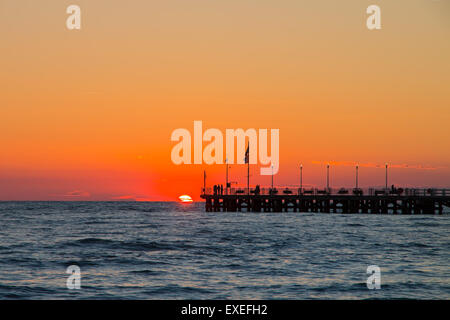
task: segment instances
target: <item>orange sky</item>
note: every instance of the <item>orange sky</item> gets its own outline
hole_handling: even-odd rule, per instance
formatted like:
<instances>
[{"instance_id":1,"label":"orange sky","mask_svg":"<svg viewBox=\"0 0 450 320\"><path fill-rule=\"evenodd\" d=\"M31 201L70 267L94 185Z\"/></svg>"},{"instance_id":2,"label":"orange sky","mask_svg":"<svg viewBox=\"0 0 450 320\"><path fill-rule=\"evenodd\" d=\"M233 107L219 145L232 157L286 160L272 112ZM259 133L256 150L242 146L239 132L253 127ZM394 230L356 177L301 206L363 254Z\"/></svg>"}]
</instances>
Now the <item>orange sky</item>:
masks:
<instances>
[{"instance_id":1,"label":"orange sky","mask_svg":"<svg viewBox=\"0 0 450 320\"><path fill-rule=\"evenodd\" d=\"M368 164L360 168L360 185L384 185L384 170L375 166L391 163L390 182L400 185L450 187L450 2L417 0L377 1L350 0L346 1L258 1L254 0L200 1L106 1L0 0L0 200L177 200L179 195L188 194L198 200L204 168L208 174L208 184L224 183L225 166L173 165L170 158L172 130L179 128L193 129L193 120L202 120L204 128L280 128L280 170L274 179L278 185L298 185L298 164L304 163L304 184L323 186L325 182L325 163L332 163L331 186L352 186L354 163ZM66 30L66 6L77 3L82 9L82 30ZM375 3L381 6L382 30L368 31L365 23L367 6ZM230 172L230 180L245 183L245 167L235 165ZM270 184L270 176L259 176L256 166L252 171L252 182Z\"/></svg>"}]
</instances>

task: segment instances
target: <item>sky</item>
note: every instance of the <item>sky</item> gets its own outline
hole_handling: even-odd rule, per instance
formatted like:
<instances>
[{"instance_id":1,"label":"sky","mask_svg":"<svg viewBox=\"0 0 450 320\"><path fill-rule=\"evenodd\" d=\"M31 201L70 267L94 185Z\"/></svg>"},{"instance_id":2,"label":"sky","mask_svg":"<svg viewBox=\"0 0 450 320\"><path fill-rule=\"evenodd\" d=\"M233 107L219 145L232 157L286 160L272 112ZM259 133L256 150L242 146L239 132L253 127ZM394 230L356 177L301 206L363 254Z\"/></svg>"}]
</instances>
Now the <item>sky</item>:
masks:
<instances>
[{"instance_id":1,"label":"sky","mask_svg":"<svg viewBox=\"0 0 450 320\"><path fill-rule=\"evenodd\" d=\"M193 121L202 120L204 129L264 128L280 130L280 168L274 179L276 185L299 186L299 165L303 164L303 183L308 186L324 187L326 163L331 165L331 187L353 187L355 163L360 164L360 186L384 186L384 163L389 163L389 185L450 188L450 1L416 0L379 1L352 0L340 1L207 0L129 1L105 0L88 1L20 0L0 0L0 200L177 200L179 195L188 194L198 201L206 169L208 186L225 182L225 165L175 165L171 160L171 151L176 143L169 140L174 129L183 128L193 131ZM71 3L81 7L81 30L68 30L66 9ZM381 30L368 30L366 8L374 3L381 7ZM245 185L246 168L242 164L230 167L230 180ZM256 165L251 167L251 184L269 185L271 176L260 176Z\"/></svg>"}]
</instances>

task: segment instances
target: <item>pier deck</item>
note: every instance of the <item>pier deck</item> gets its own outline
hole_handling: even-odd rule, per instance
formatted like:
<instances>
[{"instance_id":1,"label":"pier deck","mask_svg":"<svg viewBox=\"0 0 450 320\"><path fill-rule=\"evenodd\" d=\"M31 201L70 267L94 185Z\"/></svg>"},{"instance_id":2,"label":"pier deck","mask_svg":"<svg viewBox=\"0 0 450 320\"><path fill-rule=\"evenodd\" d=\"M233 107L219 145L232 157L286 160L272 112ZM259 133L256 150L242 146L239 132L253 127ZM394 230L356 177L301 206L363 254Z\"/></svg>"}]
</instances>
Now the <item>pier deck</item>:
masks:
<instances>
[{"instance_id":1,"label":"pier deck","mask_svg":"<svg viewBox=\"0 0 450 320\"><path fill-rule=\"evenodd\" d=\"M350 190L351 193L345 193L341 188L337 193L333 193L329 190L304 190L283 188L275 191L261 189L261 193L250 190L250 194L243 194L237 190L224 190L224 194L212 194L207 191L202 194L201 198L205 199L205 209L209 212L235 212L239 211L254 212L307 212L340 213L399 214L443 214L445 207L450 208L450 189L406 189L394 194L387 190L382 191L373 189L365 194L361 191Z\"/></svg>"}]
</instances>

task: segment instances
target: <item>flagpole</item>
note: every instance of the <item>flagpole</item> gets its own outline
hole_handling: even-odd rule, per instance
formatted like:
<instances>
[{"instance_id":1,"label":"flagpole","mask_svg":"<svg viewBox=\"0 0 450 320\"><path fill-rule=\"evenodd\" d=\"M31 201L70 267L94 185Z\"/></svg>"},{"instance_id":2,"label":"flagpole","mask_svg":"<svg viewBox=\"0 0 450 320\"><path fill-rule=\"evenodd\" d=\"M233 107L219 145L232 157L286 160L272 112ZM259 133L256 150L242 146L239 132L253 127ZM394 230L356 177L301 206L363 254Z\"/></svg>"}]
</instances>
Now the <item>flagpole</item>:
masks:
<instances>
[{"instance_id":1,"label":"flagpole","mask_svg":"<svg viewBox=\"0 0 450 320\"><path fill-rule=\"evenodd\" d=\"M248 166L247 167L247 191L248 195L250 195L249 180L249 167L250 161L249 148L249 144L248 144L245 155L245 162Z\"/></svg>"},{"instance_id":2,"label":"flagpole","mask_svg":"<svg viewBox=\"0 0 450 320\"><path fill-rule=\"evenodd\" d=\"M248 195L250 195L249 182L249 161L247 162L248 166L248 169L247 182Z\"/></svg>"}]
</instances>

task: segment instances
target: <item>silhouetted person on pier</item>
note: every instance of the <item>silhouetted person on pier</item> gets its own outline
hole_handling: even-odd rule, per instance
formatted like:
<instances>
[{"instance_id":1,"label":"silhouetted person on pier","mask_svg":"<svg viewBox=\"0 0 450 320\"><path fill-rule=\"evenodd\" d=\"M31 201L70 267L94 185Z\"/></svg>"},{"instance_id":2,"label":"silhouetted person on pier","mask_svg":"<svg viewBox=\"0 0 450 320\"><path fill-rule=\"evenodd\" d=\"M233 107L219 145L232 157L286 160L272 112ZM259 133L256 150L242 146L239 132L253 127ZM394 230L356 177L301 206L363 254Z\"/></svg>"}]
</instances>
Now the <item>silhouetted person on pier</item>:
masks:
<instances>
[{"instance_id":1,"label":"silhouetted person on pier","mask_svg":"<svg viewBox=\"0 0 450 320\"><path fill-rule=\"evenodd\" d=\"M220 194L223 195L223 186L221 183L220 188Z\"/></svg>"},{"instance_id":2,"label":"silhouetted person on pier","mask_svg":"<svg viewBox=\"0 0 450 320\"><path fill-rule=\"evenodd\" d=\"M213 188L214 190L214 195L218 194L217 193L217 187L215 184Z\"/></svg>"}]
</instances>

